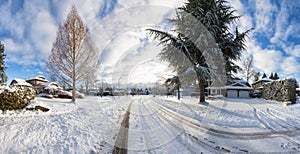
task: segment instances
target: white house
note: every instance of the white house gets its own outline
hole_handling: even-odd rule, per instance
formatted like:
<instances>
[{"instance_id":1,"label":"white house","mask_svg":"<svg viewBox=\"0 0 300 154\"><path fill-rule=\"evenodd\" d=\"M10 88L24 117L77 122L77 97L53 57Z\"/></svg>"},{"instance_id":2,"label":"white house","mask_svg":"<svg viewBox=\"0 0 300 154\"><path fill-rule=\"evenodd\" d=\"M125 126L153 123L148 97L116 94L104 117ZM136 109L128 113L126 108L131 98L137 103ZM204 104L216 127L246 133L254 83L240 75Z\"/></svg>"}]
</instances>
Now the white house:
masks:
<instances>
[{"instance_id":1,"label":"white house","mask_svg":"<svg viewBox=\"0 0 300 154\"><path fill-rule=\"evenodd\" d=\"M209 87L205 88L208 90L208 95L219 96L217 95L222 95L229 98L250 98L250 93L252 92L253 88L248 86L245 84L246 82L242 80L236 80L233 84L221 87Z\"/></svg>"},{"instance_id":2,"label":"white house","mask_svg":"<svg viewBox=\"0 0 300 154\"><path fill-rule=\"evenodd\" d=\"M253 88L241 83L234 83L234 84L227 86L225 86L226 92L226 97L231 98L250 98L250 94L253 89Z\"/></svg>"},{"instance_id":3,"label":"white house","mask_svg":"<svg viewBox=\"0 0 300 154\"><path fill-rule=\"evenodd\" d=\"M32 85L24 80L22 79L18 79L16 78L12 80L10 84L11 85L18 85L32 87Z\"/></svg>"}]
</instances>

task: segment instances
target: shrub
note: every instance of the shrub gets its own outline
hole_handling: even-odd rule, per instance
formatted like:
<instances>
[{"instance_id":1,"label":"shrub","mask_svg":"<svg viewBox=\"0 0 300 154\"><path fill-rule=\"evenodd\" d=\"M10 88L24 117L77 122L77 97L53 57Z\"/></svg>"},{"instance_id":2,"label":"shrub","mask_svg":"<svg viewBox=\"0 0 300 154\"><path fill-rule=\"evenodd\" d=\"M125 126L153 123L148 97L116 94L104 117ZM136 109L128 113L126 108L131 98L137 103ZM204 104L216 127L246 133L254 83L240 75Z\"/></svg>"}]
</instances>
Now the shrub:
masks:
<instances>
[{"instance_id":1,"label":"shrub","mask_svg":"<svg viewBox=\"0 0 300 154\"><path fill-rule=\"evenodd\" d=\"M16 110L25 108L28 104L29 102L35 98L36 93L34 89L30 87L24 86L18 86L20 85L12 86L2 86L4 85L0 86L0 110Z\"/></svg>"}]
</instances>

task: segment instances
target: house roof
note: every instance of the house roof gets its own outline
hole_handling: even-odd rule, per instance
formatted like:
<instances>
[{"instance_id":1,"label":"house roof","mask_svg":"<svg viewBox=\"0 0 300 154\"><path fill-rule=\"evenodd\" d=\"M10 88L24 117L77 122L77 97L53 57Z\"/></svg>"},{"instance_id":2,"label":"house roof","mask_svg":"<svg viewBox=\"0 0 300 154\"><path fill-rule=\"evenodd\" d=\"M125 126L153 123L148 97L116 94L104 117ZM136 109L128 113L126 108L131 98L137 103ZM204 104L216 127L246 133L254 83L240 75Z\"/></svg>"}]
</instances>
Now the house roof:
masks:
<instances>
[{"instance_id":1,"label":"house roof","mask_svg":"<svg viewBox=\"0 0 300 154\"><path fill-rule=\"evenodd\" d=\"M37 80L45 82L48 82L48 80L46 80L44 76L36 76L36 77L28 79L25 81Z\"/></svg>"},{"instance_id":2,"label":"house roof","mask_svg":"<svg viewBox=\"0 0 300 154\"><path fill-rule=\"evenodd\" d=\"M274 80L268 78L264 78L262 79L261 79L253 83L252 84L252 85L262 82L273 82Z\"/></svg>"},{"instance_id":3,"label":"house roof","mask_svg":"<svg viewBox=\"0 0 300 154\"><path fill-rule=\"evenodd\" d=\"M230 85L223 87L208 87L205 89L219 89L234 90L252 90L253 88L246 85L242 83L238 82L237 82L235 83L234 83Z\"/></svg>"},{"instance_id":4,"label":"house roof","mask_svg":"<svg viewBox=\"0 0 300 154\"><path fill-rule=\"evenodd\" d=\"M227 89L228 91L228 89L233 90L252 90L253 88L246 85L241 82L237 82L232 84L224 87Z\"/></svg>"},{"instance_id":5,"label":"house roof","mask_svg":"<svg viewBox=\"0 0 300 154\"><path fill-rule=\"evenodd\" d=\"M45 89L52 90L50 89L55 90L62 89L61 86L60 88L56 82L49 82L51 83L48 82L43 84L45 87Z\"/></svg>"},{"instance_id":6,"label":"house roof","mask_svg":"<svg viewBox=\"0 0 300 154\"><path fill-rule=\"evenodd\" d=\"M24 80L22 79L20 79L16 78L12 80L11 84L15 81L14 85L28 86L31 87L32 85Z\"/></svg>"},{"instance_id":7,"label":"house roof","mask_svg":"<svg viewBox=\"0 0 300 154\"><path fill-rule=\"evenodd\" d=\"M228 90L252 90L253 88L252 87L244 86L226 86L224 87Z\"/></svg>"}]
</instances>

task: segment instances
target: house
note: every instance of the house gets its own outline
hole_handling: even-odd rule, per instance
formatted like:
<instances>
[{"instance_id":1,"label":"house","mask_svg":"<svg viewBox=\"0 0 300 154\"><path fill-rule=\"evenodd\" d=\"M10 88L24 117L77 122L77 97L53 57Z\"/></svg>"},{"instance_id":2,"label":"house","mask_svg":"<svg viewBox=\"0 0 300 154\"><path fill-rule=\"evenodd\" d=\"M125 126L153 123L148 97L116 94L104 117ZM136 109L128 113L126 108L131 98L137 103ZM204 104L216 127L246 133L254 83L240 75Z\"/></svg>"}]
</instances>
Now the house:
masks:
<instances>
[{"instance_id":1,"label":"house","mask_svg":"<svg viewBox=\"0 0 300 154\"><path fill-rule=\"evenodd\" d=\"M26 82L30 83L36 91L37 93L38 94L42 92L43 92L43 91L46 86L43 84L49 81L44 78L46 77L41 76L37 76L37 77L29 79L26 80Z\"/></svg>"},{"instance_id":2,"label":"house","mask_svg":"<svg viewBox=\"0 0 300 154\"><path fill-rule=\"evenodd\" d=\"M181 90L180 88L181 96L192 96L199 95L199 91L200 91L198 87L192 86L186 86L188 87L183 87Z\"/></svg>"},{"instance_id":3,"label":"house","mask_svg":"<svg viewBox=\"0 0 300 154\"><path fill-rule=\"evenodd\" d=\"M22 79L18 79L16 78L12 80L10 84L11 85L16 85L25 86L32 87L32 85L24 80Z\"/></svg>"},{"instance_id":4,"label":"house","mask_svg":"<svg viewBox=\"0 0 300 154\"><path fill-rule=\"evenodd\" d=\"M222 95L229 98L250 98L250 95L253 90L253 88L249 86L247 82L243 80L235 80L231 85L216 87L218 86L211 86L206 88L208 91L208 95L213 96L217 96Z\"/></svg>"},{"instance_id":5,"label":"house","mask_svg":"<svg viewBox=\"0 0 300 154\"><path fill-rule=\"evenodd\" d=\"M253 83L252 82L252 86L254 90L261 89L262 89L263 85L270 82L274 82L273 81L272 79L265 78L263 78L259 80Z\"/></svg>"},{"instance_id":6,"label":"house","mask_svg":"<svg viewBox=\"0 0 300 154\"><path fill-rule=\"evenodd\" d=\"M226 92L226 97L231 98L250 98L250 95L253 89L253 88L246 85L242 83L238 82L232 84L231 85L225 86Z\"/></svg>"},{"instance_id":7,"label":"house","mask_svg":"<svg viewBox=\"0 0 300 154\"><path fill-rule=\"evenodd\" d=\"M48 83L49 82L41 84L44 86L44 90L42 91L41 92L49 94L56 95L60 92L63 91L63 88L59 87L57 83L56 82L52 82Z\"/></svg>"}]
</instances>

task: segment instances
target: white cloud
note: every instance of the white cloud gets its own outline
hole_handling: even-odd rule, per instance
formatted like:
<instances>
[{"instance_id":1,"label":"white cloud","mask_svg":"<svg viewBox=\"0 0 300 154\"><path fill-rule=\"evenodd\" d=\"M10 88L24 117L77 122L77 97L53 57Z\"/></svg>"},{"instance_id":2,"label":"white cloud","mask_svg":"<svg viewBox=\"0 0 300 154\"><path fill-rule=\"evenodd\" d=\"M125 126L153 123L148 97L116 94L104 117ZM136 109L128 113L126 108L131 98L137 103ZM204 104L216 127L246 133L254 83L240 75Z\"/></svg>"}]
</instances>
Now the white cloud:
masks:
<instances>
[{"instance_id":1,"label":"white cloud","mask_svg":"<svg viewBox=\"0 0 300 154\"><path fill-rule=\"evenodd\" d=\"M87 26L91 28L93 25L97 23L100 10L101 6L108 3L104 3L104 0L92 0L84 1L76 0L78 1L74 1L74 2L83 21Z\"/></svg>"},{"instance_id":2,"label":"white cloud","mask_svg":"<svg viewBox=\"0 0 300 154\"><path fill-rule=\"evenodd\" d=\"M32 24L30 30L31 45L35 47L36 51L35 52L37 56L38 54L40 59L46 60L47 59L52 47L52 43L54 42L56 36L56 32L58 27L55 23L53 18L50 13L46 10L41 10L37 15L35 20ZM37 58L39 57L34 57Z\"/></svg>"},{"instance_id":3,"label":"white cloud","mask_svg":"<svg viewBox=\"0 0 300 154\"><path fill-rule=\"evenodd\" d=\"M292 56L300 58L300 45L296 45L294 46L286 47L285 50L285 52L291 55Z\"/></svg>"},{"instance_id":4,"label":"white cloud","mask_svg":"<svg viewBox=\"0 0 300 154\"><path fill-rule=\"evenodd\" d=\"M297 62L296 58L292 57L288 57L284 59L280 66L282 73L287 77L297 77L298 74L299 76L300 68L299 62Z\"/></svg>"},{"instance_id":5,"label":"white cloud","mask_svg":"<svg viewBox=\"0 0 300 154\"><path fill-rule=\"evenodd\" d=\"M252 39L248 41L247 52L247 54L252 55L253 55L254 65L254 66L258 71L267 73L268 74L272 72L278 72L278 67L279 67L282 60L283 56L281 52L277 50L263 49L258 45L257 44L254 39Z\"/></svg>"},{"instance_id":6,"label":"white cloud","mask_svg":"<svg viewBox=\"0 0 300 154\"><path fill-rule=\"evenodd\" d=\"M276 5L271 3L270 0L257 0L255 6L255 17L256 25L255 30L259 32L263 32L267 34L268 35L270 35L274 30L272 25L274 24L274 20L273 19L277 10L277 9Z\"/></svg>"}]
</instances>

